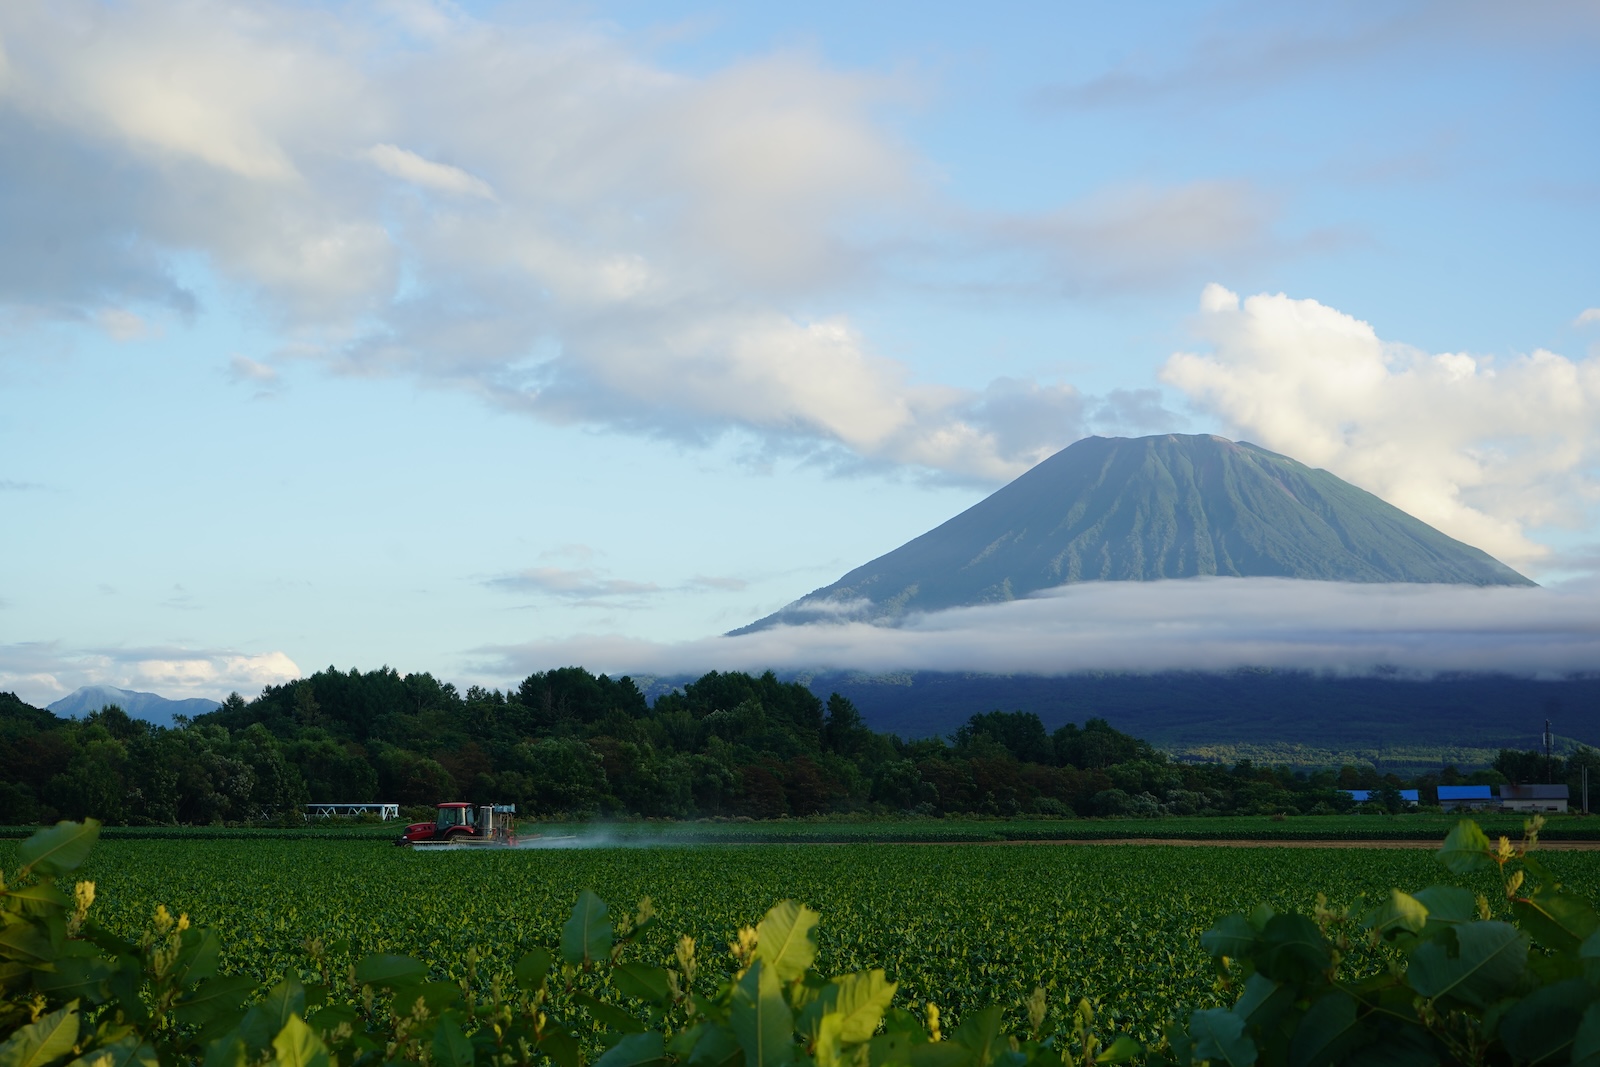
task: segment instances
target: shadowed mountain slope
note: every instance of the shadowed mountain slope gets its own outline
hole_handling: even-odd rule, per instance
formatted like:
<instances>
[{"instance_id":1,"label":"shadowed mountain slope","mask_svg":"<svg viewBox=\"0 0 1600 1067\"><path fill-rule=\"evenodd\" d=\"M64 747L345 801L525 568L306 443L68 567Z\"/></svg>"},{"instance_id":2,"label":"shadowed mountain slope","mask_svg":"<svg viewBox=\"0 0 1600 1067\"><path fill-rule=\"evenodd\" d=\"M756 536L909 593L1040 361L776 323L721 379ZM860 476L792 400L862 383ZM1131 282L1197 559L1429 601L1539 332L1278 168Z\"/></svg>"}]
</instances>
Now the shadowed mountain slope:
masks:
<instances>
[{"instance_id":1,"label":"shadowed mountain slope","mask_svg":"<svg viewBox=\"0 0 1600 1067\"><path fill-rule=\"evenodd\" d=\"M1522 585L1535 584L1487 554L1448 536L1334 475L1253 445L1203 435L1166 435L1134 439L1090 437L1071 445L951 520L736 633L843 617L888 622L908 613L1008 600L1062 584L1087 581L1145 581L1209 575L1298 578L1331 581Z\"/></svg>"}]
</instances>

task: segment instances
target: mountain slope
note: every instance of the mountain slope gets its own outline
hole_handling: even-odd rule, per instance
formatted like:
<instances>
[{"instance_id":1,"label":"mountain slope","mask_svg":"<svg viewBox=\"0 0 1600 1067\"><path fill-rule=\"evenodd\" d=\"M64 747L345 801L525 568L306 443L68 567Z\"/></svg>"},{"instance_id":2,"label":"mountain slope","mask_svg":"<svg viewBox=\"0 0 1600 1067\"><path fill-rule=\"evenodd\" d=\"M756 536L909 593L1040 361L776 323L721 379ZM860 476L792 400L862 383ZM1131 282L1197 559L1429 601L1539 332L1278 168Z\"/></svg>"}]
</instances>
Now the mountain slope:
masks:
<instances>
[{"instance_id":1,"label":"mountain slope","mask_svg":"<svg viewBox=\"0 0 1600 1067\"><path fill-rule=\"evenodd\" d=\"M48 705L48 710L63 717L81 718L108 705L116 704L131 717L166 727L172 726L175 714L191 717L213 711L221 706L218 701L202 698L174 700L154 694L127 690L106 686L85 686Z\"/></svg>"},{"instance_id":2,"label":"mountain slope","mask_svg":"<svg viewBox=\"0 0 1600 1067\"><path fill-rule=\"evenodd\" d=\"M1134 439L1090 437L1071 445L948 522L736 633L839 616L888 621L910 612L1007 600L1065 583L1112 580L1151 580L1209 575L1300 578L1337 581L1530 585L1534 583L1480 550L1464 544L1335 476L1258 447L1213 436L1169 435Z\"/></svg>"}]
</instances>

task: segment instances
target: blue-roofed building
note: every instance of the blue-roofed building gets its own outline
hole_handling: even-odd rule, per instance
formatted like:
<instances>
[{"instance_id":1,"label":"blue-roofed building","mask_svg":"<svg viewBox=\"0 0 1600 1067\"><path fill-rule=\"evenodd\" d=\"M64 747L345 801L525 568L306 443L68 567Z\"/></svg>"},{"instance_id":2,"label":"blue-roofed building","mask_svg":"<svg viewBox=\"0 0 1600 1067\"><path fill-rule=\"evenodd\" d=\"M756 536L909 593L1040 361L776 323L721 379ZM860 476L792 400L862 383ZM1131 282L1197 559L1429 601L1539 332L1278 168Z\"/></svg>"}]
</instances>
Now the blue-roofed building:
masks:
<instances>
[{"instance_id":1,"label":"blue-roofed building","mask_svg":"<svg viewBox=\"0 0 1600 1067\"><path fill-rule=\"evenodd\" d=\"M1498 807L1500 803L1489 785L1442 785L1438 787L1438 804L1446 811L1459 810L1475 810Z\"/></svg>"}]
</instances>

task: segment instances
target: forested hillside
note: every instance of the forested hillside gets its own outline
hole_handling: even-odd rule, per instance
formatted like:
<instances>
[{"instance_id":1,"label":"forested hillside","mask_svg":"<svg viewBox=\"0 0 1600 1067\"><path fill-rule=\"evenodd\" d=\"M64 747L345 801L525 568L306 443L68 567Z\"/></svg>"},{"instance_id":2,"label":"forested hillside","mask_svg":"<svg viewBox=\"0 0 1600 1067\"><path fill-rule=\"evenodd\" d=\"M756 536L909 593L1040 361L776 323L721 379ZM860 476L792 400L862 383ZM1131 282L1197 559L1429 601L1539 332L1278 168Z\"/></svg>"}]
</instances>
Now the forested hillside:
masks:
<instances>
[{"instance_id":1,"label":"forested hillside","mask_svg":"<svg viewBox=\"0 0 1600 1067\"><path fill-rule=\"evenodd\" d=\"M994 711L972 716L948 738L904 739L868 729L851 701L835 693L824 702L798 682L715 671L650 703L632 679L597 676L575 667L531 675L509 693L472 687L463 693L427 674L325 670L246 700L235 693L216 711L167 729L131 718L115 706L69 721L0 693L0 823L14 824L91 816L111 823L156 824L296 820L299 806L312 801L382 801L421 806L456 799L517 804L524 814L773 817L837 812L949 814L1146 815L1335 810L1353 803L1339 788L1395 789L1405 783L1367 767L1305 773L1250 765L1182 764L1093 716L1050 733L1032 711Z\"/></svg>"}]
</instances>

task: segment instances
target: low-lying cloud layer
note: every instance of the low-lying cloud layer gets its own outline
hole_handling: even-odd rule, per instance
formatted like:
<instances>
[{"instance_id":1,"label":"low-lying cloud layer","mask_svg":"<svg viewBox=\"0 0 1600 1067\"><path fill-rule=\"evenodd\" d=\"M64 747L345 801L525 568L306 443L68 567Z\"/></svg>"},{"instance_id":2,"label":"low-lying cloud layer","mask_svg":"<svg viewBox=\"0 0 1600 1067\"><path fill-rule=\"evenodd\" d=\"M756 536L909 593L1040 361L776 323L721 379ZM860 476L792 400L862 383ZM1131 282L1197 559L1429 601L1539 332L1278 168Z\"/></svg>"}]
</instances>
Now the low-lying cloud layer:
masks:
<instances>
[{"instance_id":1,"label":"low-lying cloud layer","mask_svg":"<svg viewBox=\"0 0 1600 1067\"><path fill-rule=\"evenodd\" d=\"M299 678L301 669L282 651L254 654L230 650L166 647L83 649L49 641L0 645L0 692L14 692L25 701L41 707L83 686L102 685L131 690L155 692L170 699L201 697L219 699L233 690L252 697L265 686Z\"/></svg>"},{"instance_id":2,"label":"low-lying cloud layer","mask_svg":"<svg viewBox=\"0 0 1600 1067\"><path fill-rule=\"evenodd\" d=\"M1600 582L1551 589L1331 583L1278 579L1202 578L1176 581L1082 583L1023 600L912 617L897 627L857 623L774 628L753 634L668 644L605 636L479 649L475 669L482 675L514 680L531 672L574 664L615 673L665 675L736 669L841 669L876 673L909 670L1053 674L1100 670L1145 672L1175 669L1228 669L1257 666L1360 674L1382 669L1421 673L1488 670L1547 676L1595 670L1600 663Z\"/></svg>"}]
</instances>

